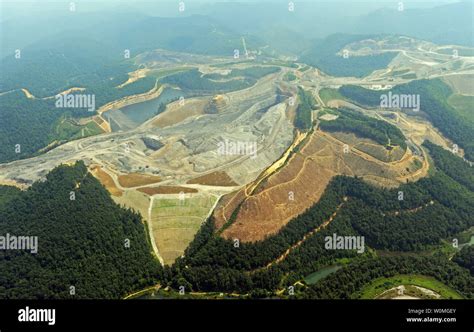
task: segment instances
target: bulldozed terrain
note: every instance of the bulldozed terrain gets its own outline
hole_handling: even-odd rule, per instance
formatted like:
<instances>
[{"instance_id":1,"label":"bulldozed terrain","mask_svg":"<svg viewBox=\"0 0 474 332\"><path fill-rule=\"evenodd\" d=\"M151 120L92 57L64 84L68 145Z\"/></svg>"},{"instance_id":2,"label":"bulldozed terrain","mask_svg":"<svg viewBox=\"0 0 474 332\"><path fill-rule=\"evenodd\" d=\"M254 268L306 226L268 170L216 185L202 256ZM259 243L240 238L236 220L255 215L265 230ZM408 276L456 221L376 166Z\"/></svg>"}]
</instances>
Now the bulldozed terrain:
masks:
<instances>
[{"instance_id":1,"label":"bulldozed terrain","mask_svg":"<svg viewBox=\"0 0 474 332\"><path fill-rule=\"evenodd\" d=\"M183 255L185 249L192 240L199 229L203 221L207 216L217 199L215 195L207 195L192 193L173 195L164 192L162 195L154 195L150 207L150 223L154 238L159 252L165 264L169 264L173 263L175 259Z\"/></svg>"},{"instance_id":2,"label":"bulldozed terrain","mask_svg":"<svg viewBox=\"0 0 474 332\"><path fill-rule=\"evenodd\" d=\"M269 175L251 195L247 194L244 188L232 195L229 199L223 200L214 213L217 227L221 228L231 221L231 226L223 230L222 236L231 239L238 239L244 242L252 242L262 240L270 235L275 234L295 216L300 214L318 201L333 176L340 175L358 176L371 183L384 187L394 187L409 180L414 181L426 175L428 170L419 168L426 161L407 151L401 159L394 161L383 161L359 149L361 142L357 139L352 140L352 144L345 150L345 142L340 140L335 136L349 136L342 133L334 135L317 130L311 135L306 144L293 154L284 167ZM384 148L379 145L380 150Z\"/></svg>"},{"instance_id":3,"label":"bulldozed terrain","mask_svg":"<svg viewBox=\"0 0 474 332\"><path fill-rule=\"evenodd\" d=\"M219 234L226 239L238 239L243 242L260 241L276 233L291 220L318 202L332 178L337 175L357 176L372 184L389 188L427 176L429 169L429 157L421 145L426 138L449 149L455 143L447 139L425 117L396 110L366 109L340 98L338 93L320 98L320 89L336 89L345 83L380 90L418 78L443 77L459 94L472 93L463 83L474 71L472 57L463 56L453 59L447 50L431 43L401 37L362 41L345 46L353 57L386 52L399 52L386 69L374 71L371 75L362 78L329 76L317 69L298 63L291 67L285 62L269 58L249 61L158 50L138 55L134 61L144 68L129 74L128 85L150 74L157 78L157 83L151 91L110 102L99 109L95 120L105 132L100 135L81 138L56 147L41 155L0 165L0 182L25 188L60 164L83 160L93 175L105 186L116 202L139 211L146 221L155 254L164 264L171 264L182 255L205 220L212 216ZM317 115L320 110L348 107L365 115L385 121L400 129L407 140L407 148L388 149L372 140L346 132L325 132L318 127L319 121L330 121L338 118L332 114ZM298 104L296 97L298 86L311 93L318 106L312 112L312 130L303 133L294 126ZM194 90L188 76L196 70L206 89ZM252 73L255 67L263 74ZM236 80L243 83L232 88Z\"/></svg>"}]
</instances>

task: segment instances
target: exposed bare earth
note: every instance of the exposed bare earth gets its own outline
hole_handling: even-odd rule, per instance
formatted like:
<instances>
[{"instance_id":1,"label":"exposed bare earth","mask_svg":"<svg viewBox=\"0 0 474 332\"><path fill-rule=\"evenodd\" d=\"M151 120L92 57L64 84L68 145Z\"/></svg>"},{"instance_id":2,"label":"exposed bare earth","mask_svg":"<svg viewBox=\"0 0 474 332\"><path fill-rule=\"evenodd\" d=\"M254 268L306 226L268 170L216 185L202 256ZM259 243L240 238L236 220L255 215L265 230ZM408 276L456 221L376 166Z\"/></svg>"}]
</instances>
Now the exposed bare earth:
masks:
<instances>
[{"instance_id":1,"label":"exposed bare earth","mask_svg":"<svg viewBox=\"0 0 474 332\"><path fill-rule=\"evenodd\" d=\"M103 170L101 166L95 165L94 165L90 167L90 169L91 173L100 181L113 196L122 196L123 192L123 191L118 188L110 174Z\"/></svg>"},{"instance_id":2,"label":"exposed bare earth","mask_svg":"<svg viewBox=\"0 0 474 332\"><path fill-rule=\"evenodd\" d=\"M375 298L380 299L416 299L425 298L434 299L438 299L442 296L440 294L432 290L427 288L414 285L401 285L387 290L380 294ZM419 296L422 295L422 297Z\"/></svg>"},{"instance_id":3,"label":"exposed bare earth","mask_svg":"<svg viewBox=\"0 0 474 332\"><path fill-rule=\"evenodd\" d=\"M450 75L445 77L444 79L453 89L456 93L464 95L474 95L474 86L473 82L474 78L474 74L465 74L461 75Z\"/></svg>"},{"instance_id":4,"label":"exposed bare earth","mask_svg":"<svg viewBox=\"0 0 474 332\"><path fill-rule=\"evenodd\" d=\"M287 102L278 96L278 85L283 73L275 73L262 78L252 87L219 95L187 98L183 104L178 101L168 104L164 112L134 128L111 133L109 123L99 114L93 119L106 133L69 142L53 148L47 153L31 158L0 165L0 180L29 185L44 176L52 169L60 164L82 160L90 167L91 171L110 192L116 202L137 210L149 221L148 225L155 253L163 262L170 263L181 255L213 208L218 198L252 181L278 159L292 141L294 127L287 117ZM110 103L99 109L98 113L157 97L162 91L162 87L144 94L127 97ZM227 141L256 145L256 154L229 153L221 154L217 153L218 144ZM164 198L180 202L181 191L187 195L197 195L203 198L193 202L193 209L200 210L197 214L184 205L177 204L171 209L160 203ZM145 143L145 139L156 141L156 150ZM179 223L193 220L192 227L185 227ZM163 228L163 214L171 224Z\"/></svg>"},{"instance_id":5,"label":"exposed bare earth","mask_svg":"<svg viewBox=\"0 0 474 332\"><path fill-rule=\"evenodd\" d=\"M214 186L236 186L238 185L226 172L222 171L217 171L192 179L187 182L189 184L198 184Z\"/></svg>"},{"instance_id":6,"label":"exposed bare earth","mask_svg":"<svg viewBox=\"0 0 474 332\"><path fill-rule=\"evenodd\" d=\"M149 70L150 69L143 68L145 69L139 69L135 71L128 73L129 78L128 79L127 81L117 86L117 88L121 88L127 85L137 81L142 78L146 77L146 75Z\"/></svg>"},{"instance_id":7,"label":"exposed bare earth","mask_svg":"<svg viewBox=\"0 0 474 332\"><path fill-rule=\"evenodd\" d=\"M318 201L332 177L339 174L360 176L372 183L380 186L391 187L397 186L401 183L406 182L406 177L412 175L407 169L415 169L413 163L415 158L409 151L406 157L399 161L387 163L377 159L351 146L348 153L344 153L344 143L325 132L315 131L306 144L300 151L292 155L286 165L266 178L252 194L246 195L245 188L223 199L214 213L216 225L219 229L230 220L232 215L240 205L237 215L231 225L222 232L222 236L229 239L236 238L244 242L251 242L261 240L268 236L276 233L293 218L301 213ZM426 174L420 171L411 178L417 179Z\"/></svg>"},{"instance_id":8,"label":"exposed bare earth","mask_svg":"<svg viewBox=\"0 0 474 332\"><path fill-rule=\"evenodd\" d=\"M147 185L149 184L153 184L161 181L161 178L159 176L155 176L146 174L134 173L129 173L131 174L120 175L118 176L118 180L121 186L124 187L129 188Z\"/></svg>"},{"instance_id":9,"label":"exposed bare earth","mask_svg":"<svg viewBox=\"0 0 474 332\"><path fill-rule=\"evenodd\" d=\"M205 98L201 99L198 99L186 101L181 107L179 100L168 105L166 112L160 114L154 118L152 124L155 126L163 128L169 126L177 124L191 117L200 115L204 114L206 105L209 101Z\"/></svg>"},{"instance_id":10,"label":"exposed bare earth","mask_svg":"<svg viewBox=\"0 0 474 332\"><path fill-rule=\"evenodd\" d=\"M145 193L151 196L153 195L160 194L170 194L191 193L197 193L198 191L197 189L193 188L184 187L178 186L159 186L157 187L152 187L138 188L137 190L141 192Z\"/></svg>"},{"instance_id":11,"label":"exposed bare earth","mask_svg":"<svg viewBox=\"0 0 474 332\"><path fill-rule=\"evenodd\" d=\"M56 94L59 95L64 95L77 91L83 91L86 89L84 88L77 87L73 87ZM32 99L37 99L28 89L24 88L21 88L22 92L24 93L27 98ZM37 98L40 99L51 99L55 98L56 95L52 95L54 96L50 96L42 98Z\"/></svg>"},{"instance_id":12,"label":"exposed bare earth","mask_svg":"<svg viewBox=\"0 0 474 332\"><path fill-rule=\"evenodd\" d=\"M265 267L267 269L273 265L278 263L282 261L293 251L297 248L301 246L305 241L316 233L325 228L336 218L337 214L340 209L344 204L345 203L340 203L342 204L339 204L335 212L326 220L319 226L312 230L308 233L304 235L302 239L289 248L275 260L267 264ZM343 201L347 201L347 197L345 197Z\"/></svg>"},{"instance_id":13,"label":"exposed bare earth","mask_svg":"<svg viewBox=\"0 0 474 332\"><path fill-rule=\"evenodd\" d=\"M353 137L345 133L328 133L316 131L307 138L300 134L295 140L293 121L296 105L289 105L287 98L296 94L295 86L299 85L316 92L315 97L321 107L325 107L317 92L322 88L352 84L368 87L394 85L409 82L400 75L392 77L397 65L407 67L420 78L429 78L441 75L452 75L446 80L461 93L469 93L463 86L468 73L472 73L472 61L461 56L462 66L453 74L446 55L439 55L431 45L410 40L408 44L399 48L399 54L386 69L375 72L366 78L344 77L331 77L313 68L298 74L295 82L287 83L283 76L294 69L282 67L281 72L264 76L253 86L243 90L214 95L186 98L184 105L178 101L168 104L164 112L132 129L112 133L109 123L101 116L103 112L158 97L165 86L157 85L150 91L111 102L98 110L99 115L92 118L106 134L79 139L50 149L49 153L0 165L0 182L30 185L59 164L83 160L91 171L111 193L116 202L137 209L147 220L154 250L162 262L171 263L182 254L204 220L212 213L219 228L226 225L221 234L226 238L238 238L242 241L257 241L276 233L293 218L318 201L332 177L339 174L362 176L366 181L381 186L394 187L407 181L414 181L426 175L429 167L427 154L420 146L425 138L447 147L451 145L428 121L396 112L363 109L343 101L333 100L331 106L355 107L363 113L389 122L400 128L410 142L408 151L397 150L389 151L372 141ZM137 63L147 69L130 73L127 85L153 71L184 66L199 67L202 73L229 72L229 67L214 68L208 64L227 63L227 59L157 50L137 56ZM226 141L256 143L257 149L255 156L217 153L217 144ZM393 51L390 43L376 42L376 50ZM144 138L157 141L162 148L153 149L144 143ZM368 49L354 47L351 52L360 52L362 56ZM233 66L243 69L250 65L233 63ZM185 193L186 205L182 202L180 193ZM35 98L27 91L22 91L30 98ZM343 152L346 143L349 147L348 153Z\"/></svg>"},{"instance_id":14,"label":"exposed bare earth","mask_svg":"<svg viewBox=\"0 0 474 332\"><path fill-rule=\"evenodd\" d=\"M396 146L389 150L384 146L381 145L370 139L364 138L360 138L352 133L335 132L330 134L344 143L353 144L353 142L358 142L353 146L361 151L366 153L382 161L387 162L395 161L399 160L403 158L405 154L405 150L400 147Z\"/></svg>"},{"instance_id":15,"label":"exposed bare earth","mask_svg":"<svg viewBox=\"0 0 474 332\"><path fill-rule=\"evenodd\" d=\"M169 264L173 263L175 259L183 254L185 249L193 239L196 233L212 208L217 198L213 196L198 194L186 194L183 198L178 195L162 195L154 196L153 203L151 207L151 226L153 234L153 238L156 244L165 264Z\"/></svg>"}]
</instances>

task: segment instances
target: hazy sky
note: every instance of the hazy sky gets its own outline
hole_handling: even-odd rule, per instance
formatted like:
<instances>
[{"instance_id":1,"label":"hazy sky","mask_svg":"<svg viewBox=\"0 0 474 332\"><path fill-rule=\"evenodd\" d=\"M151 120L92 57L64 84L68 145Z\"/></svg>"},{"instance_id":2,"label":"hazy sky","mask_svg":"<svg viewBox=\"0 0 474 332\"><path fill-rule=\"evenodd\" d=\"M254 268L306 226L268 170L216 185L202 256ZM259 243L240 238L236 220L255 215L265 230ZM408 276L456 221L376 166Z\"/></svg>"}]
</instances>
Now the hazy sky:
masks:
<instances>
[{"instance_id":1,"label":"hazy sky","mask_svg":"<svg viewBox=\"0 0 474 332\"><path fill-rule=\"evenodd\" d=\"M75 3L78 12L85 12L101 10L120 10L124 11L131 10L140 12L156 16L174 16L179 15L177 8L180 1L184 1L186 8L186 14L201 13L212 4L217 3L267 3L287 5L290 0L0 0L0 20L4 20L16 17L16 16L29 17L33 15L42 15L47 16L68 7L71 2ZM336 2L343 3L357 4L358 14L362 12L367 12L383 7L387 7L396 8L399 1L403 1L405 8L428 7L449 3L458 2L460 0L350 0L293 0L297 9L298 3L319 3L332 4ZM345 14L351 14L346 11Z\"/></svg>"}]
</instances>

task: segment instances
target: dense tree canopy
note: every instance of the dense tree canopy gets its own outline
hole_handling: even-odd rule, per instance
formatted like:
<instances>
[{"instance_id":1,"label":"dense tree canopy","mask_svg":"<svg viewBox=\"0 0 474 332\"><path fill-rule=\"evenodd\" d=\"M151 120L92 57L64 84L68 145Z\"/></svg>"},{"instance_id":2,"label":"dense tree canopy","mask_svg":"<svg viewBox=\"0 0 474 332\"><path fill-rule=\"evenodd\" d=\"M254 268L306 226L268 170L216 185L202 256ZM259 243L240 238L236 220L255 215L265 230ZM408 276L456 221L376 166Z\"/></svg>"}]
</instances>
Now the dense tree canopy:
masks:
<instances>
[{"instance_id":1,"label":"dense tree canopy","mask_svg":"<svg viewBox=\"0 0 474 332\"><path fill-rule=\"evenodd\" d=\"M119 207L113 202L105 188L90 174L82 163L78 163L74 166L59 166L48 175L45 182L38 182L25 192L19 192L0 186L0 235L29 236L37 236L38 252L34 254L26 250L0 250L0 298L24 298L37 299L60 298L121 298L127 293L157 282L161 274L161 268L158 261L151 254L152 249L145 233L145 227L140 216L136 212ZM71 286L74 287L75 294L71 296Z\"/></svg>"},{"instance_id":2,"label":"dense tree canopy","mask_svg":"<svg viewBox=\"0 0 474 332\"><path fill-rule=\"evenodd\" d=\"M466 157L470 160L474 160L474 131L470 123L465 121L447 101L452 92L449 86L439 79L434 79L430 80L418 80L405 84L396 86L390 90L392 94L419 95L421 111L425 112L436 127L440 129L445 135L456 143L465 150ZM381 94L387 94L387 91L379 91L367 89L357 86L348 85L340 88L339 91L343 96L360 104L377 108L380 104L380 98Z\"/></svg>"},{"instance_id":3,"label":"dense tree canopy","mask_svg":"<svg viewBox=\"0 0 474 332\"><path fill-rule=\"evenodd\" d=\"M241 243L237 249L233 243L218 236L212 218L207 221L186 251L184 259L180 259L171 269L166 281L177 288L183 280L187 281L187 287L194 290L209 291L235 291L266 294L301 279L319 268L333 264L343 258L351 261L350 273L357 273L358 265L367 266L373 263L377 272L366 279L362 278L356 286L336 292L343 277L330 279L334 284L312 290L307 297L348 297L365 282L380 276L386 263L372 262L373 258L369 249L362 255L352 250L331 251L324 248L324 237L339 234L364 236L367 248L398 252L402 251L415 253L421 250L428 250L462 231L474 226L474 193L462 183L468 181L467 175L458 176L456 180L446 174L443 170L449 170L451 163L467 172L469 165L454 155L431 143L426 143L433 153L434 164L438 166L433 175L414 183L404 184L395 189L384 189L370 185L358 178L338 176L332 180L319 202L291 221L278 233L262 241L254 243ZM438 271L433 268L437 262L428 260L424 269L422 263L409 260L392 261L391 275L404 269L396 264L409 265L408 273L426 274L450 285L468 297L472 297L472 278L461 269L457 269L450 263L446 263L446 257L438 257L442 263ZM284 260L265 268L312 230L328 219L341 203L343 204L333 222L326 228L314 234L288 254ZM452 280L447 282L444 275L450 275L452 268L457 271ZM398 191L404 191L404 200L398 200Z\"/></svg>"},{"instance_id":4,"label":"dense tree canopy","mask_svg":"<svg viewBox=\"0 0 474 332\"><path fill-rule=\"evenodd\" d=\"M397 145L406 150L406 140L402 132L396 127L384 121L365 116L358 112L347 109L341 109L338 113L338 119L327 121L322 120L320 124L321 129L328 131L334 131L351 132L360 137L370 138L371 139L382 145Z\"/></svg>"},{"instance_id":5,"label":"dense tree canopy","mask_svg":"<svg viewBox=\"0 0 474 332\"><path fill-rule=\"evenodd\" d=\"M303 53L301 60L304 62L320 69L326 73L333 76L346 76L363 77L368 75L375 70L385 68L397 54L396 52L389 52L375 55L365 56L355 56L349 52L345 53L343 48L348 44L373 37L369 35L335 34L329 36L322 40L318 40L314 41L309 49Z\"/></svg>"}]
</instances>

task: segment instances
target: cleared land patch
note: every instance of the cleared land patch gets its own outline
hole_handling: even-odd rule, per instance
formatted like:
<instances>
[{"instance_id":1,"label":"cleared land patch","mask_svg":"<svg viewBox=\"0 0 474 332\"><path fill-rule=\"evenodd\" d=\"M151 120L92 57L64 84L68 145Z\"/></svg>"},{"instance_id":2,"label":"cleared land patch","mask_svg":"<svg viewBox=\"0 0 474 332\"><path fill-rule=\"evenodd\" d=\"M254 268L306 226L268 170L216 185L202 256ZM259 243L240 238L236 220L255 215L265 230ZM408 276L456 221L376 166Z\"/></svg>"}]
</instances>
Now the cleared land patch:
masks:
<instances>
[{"instance_id":1,"label":"cleared land patch","mask_svg":"<svg viewBox=\"0 0 474 332\"><path fill-rule=\"evenodd\" d=\"M111 195L120 197L123 193L123 191L118 188L115 183L112 177L98 165L94 165L89 169L91 169L91 173L100 181L111 194Z\"/></svg>"},{"instance_id":2,"label":"cleared land patch","mask_svg":"<svg viewBox=\"0 0 474 332\"><path fill-rule=\"evenodd\" d=\"M393 162L384 162L354 147L355 141L345 149L345 143L327 133L318 130L311 134L305 145L292 155L283 167L277 169L262 181L257 184L253 190L247 190L250 185L224 197L214 212L214 218L217 228L222 230L221 236L228 239L237 238L241 241L246 242L260 241L266 237L276 233L293 218L301 213L318 201L332 177L339 174L363 177L367 182L381 186L390 187L395 187L409 180L416 180L426 175L427 169L419 170L412 164L420 158L409 153L399 161Z\"/></svg>"},{"instance_id":3,"label":"cleared land patch","mask_svg":"<svg viewBox=\"0 0 474 332\"><path fill-rule=\"evenodd\" d=\"M184 187L178 186L159 186L157 187L150 187L138 188L137 190L151 196L153 195L160 194L171 194L190 193L197 193L198 191L197 189L193 188Z\"/></svg>"},{"instance_id":4,"label":"cleared land patch","mask_svg":"<svg viewBox=\"0 0 474 332\"><path fill-rule=\"evenodd\" d=\"M326 104L330 101L333 100L341 100L345 99L345 97L341 95L337 89L328 88L324 88L319 91L319 95L323 102Z\"/></svg>"},{"instance_id":5,"label":"cleared land patch","mask_svg":"<svg viewBox=\"0 0 474 332\"><path fill-rule=\"evenodd\" d=\"M462 299L462 296L454 290L433 278L431 277L420 275L399 275L389 278L379 278L363 288L361 292L361 299L388 298L404 298L402 296L408 296L405 298L438 298L435 294L439 294L439 298L446 299ZM413 286L416 286L433 291L431 297L429 293ZM405 286L402 288L395 291L391 290L400 286Z\"/></svg>"},{"instance_id":6,"label":"cleared land patch","mask_svg":"<svg viewBox=\"0 0 474 332\"><path fill-rule=\"evenodd\" d=\"M238 185L226 172L222 171L217 171L192 179L187 182L189 184L198 184L214 186L236 186Z\"/></svg>"},{"instance_id":7,"label":"cleared land patch","mask_svg":"<svg viewBox=\"0 0 474 332\"><path fill-rule=\"evenodd\" d=\"M338 115L326 113L319 117L319 118L323 120L328 121L336 120L338 117Z\"/></svg>"},{"instance_id":8,"label":"cleared land patch","mask_svg":"<svg viewBox=\"0 0 474 332\"><path fill-rule=\"evenodd\" d=\"M127 190L119 197L114 197L114 201L117 203L133 209L139 212L144 219L148 219L148 210L150 199L146 194L139 192L135 190Z\"/></svg>"},{"instance_id":9,"label":"cleared land patch","mask_svg":"<svg viewBox=\"0 0 474 332\"><path fill-rule=\"evenodd\" d=\"M85 137L96 135L103 133L104 131L96 122L90 119L89 118L88 122L74 119L69 119L63 118L54 129L53 133L55 140L59 141L63 141L72 140Z\"/></svg>"},{"instance_id":10,"label":"cleared land patch","mask_svg":"<svg viewBox=\"0 0 474 332\"><path fill-rule=\"evenodd\" d=\"M335 265L334 266L330 266L322 268L321 269L317 271L312 273L304 278L304 281L308 284L314 284L320 280L333 273L337 271L341 268L341 266Z\"/></svg>"},{"instance_id":11,"label":"cleared land patch","mask_svg":"<svg viewBox=\"0 0 474 332\"><path fill-rule=\"evenodd\" d=\"M444 77L444 79L453 89L456 93L464 95L474 95L474 84L472 84L472 83L474 79L474 75L472 74L462 74L458 75L449 75Z\"/></svg>"},{"instance_id":12,"label":"cleared land patch","mask_svg":"<svg viewBox=\"0 0 474 332\"><path fill-rule=\"evenodd\" d=\"M460 117L464 120L469 122L474 125L474 96L469 96L456 94L452 94L448 99L448 103L454 107Z\"/></svg>"},{"instance_id":13,"label":"cleared land patch","mask_svg":"<svg viewBox=\"0 0 474 332\"><path fill-rule=\"evenodd\" d=\"M121 186L124 187L128 188L142 186L156 183L161 181L161 178L159 176L155 176L146 174L135 173L131 173L129 174L123 175L119 175L118 180Z\"/></svg>"},{"instance_id":14,"label":"cleared land patch","mask_svg":"<svg viewBox=\"0 0 474 332\"><path fill-rule=\"evenodd\" d=\"M194 99L186 101L182 106L178 100L168 105L166 111L160 114L153 120L152 125L162 128L180 123L190 117L195 116L201 115L205 113L205 109L209 101L206 98L202 99Z\"/></svg>"},{"instance_id":15,"label":"cleared land patch","mask_svg":"<svg viewBox=\"0 0 474 332\"><path fill-rule=\"evenodd\" d=\"M159 197L154 199L151 214L151 226L154 239L160 253L166 265L173 263L175 259L183 255L185 249L193 239L217 199L216 196L187 194L184 199Z\"/></svg>"},{"instance_id":16,"label":"cleared land patch","mask_svg":"<svg viewBox=\"0 0 474 332\"><path fill-rule=\"evenodd\" d=\"M395 146L389 149L368 138L361 138L352 133L338 132L334 132L330 134L336 138L347 144L351 144L356 148L382 161L387 162L397 161L402 159L405 155L405 151L401 148L399 146Z\"/></svg>"}]
</instances>

